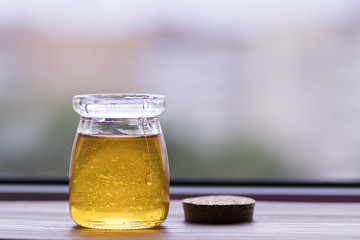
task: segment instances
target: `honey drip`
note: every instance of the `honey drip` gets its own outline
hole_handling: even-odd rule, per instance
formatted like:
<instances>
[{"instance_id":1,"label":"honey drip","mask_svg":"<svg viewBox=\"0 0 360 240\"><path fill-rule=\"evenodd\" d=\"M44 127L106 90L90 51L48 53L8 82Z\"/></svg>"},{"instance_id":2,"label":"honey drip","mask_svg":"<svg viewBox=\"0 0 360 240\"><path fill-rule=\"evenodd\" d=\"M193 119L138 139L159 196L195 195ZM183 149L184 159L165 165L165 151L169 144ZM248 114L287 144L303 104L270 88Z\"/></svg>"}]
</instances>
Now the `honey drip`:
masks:
<instances>
[{"instance_id":1,"label":"honey drip","mask_svg":"<svg viewBox=\"0 0 360 240\"><path fill-rule=\"evenodd\" d=\"M141 118L139 119L140 123L140 126L139 124L140 131L142 134L144 136L146 145L147 151L148 156L143 157L146 159L148 167L148 171L145 176L145 181L147 185L151 185L152 183L151 168L151 164L150 159L151 155L148 142L147 140L146 131L146 124L148 124L146 118ZM143 107L145 110L145 105Z\"/></svg>"}]
</instances>

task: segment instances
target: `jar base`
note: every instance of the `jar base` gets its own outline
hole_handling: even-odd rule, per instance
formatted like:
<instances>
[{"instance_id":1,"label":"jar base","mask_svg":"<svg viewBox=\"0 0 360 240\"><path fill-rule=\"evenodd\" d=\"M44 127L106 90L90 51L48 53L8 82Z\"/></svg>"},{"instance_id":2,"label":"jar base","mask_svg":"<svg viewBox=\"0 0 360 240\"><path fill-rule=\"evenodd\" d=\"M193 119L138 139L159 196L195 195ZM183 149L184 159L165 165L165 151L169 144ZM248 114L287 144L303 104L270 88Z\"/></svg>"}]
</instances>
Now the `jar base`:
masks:
<instances>
[{"instance_id":1,"label":"jar base","mask_svg":"<svg viewBox=\"0 0 360 240\"><path fill-rule=\"evenodd\" d=\"M79 226L87 228L97 229L118 230L142 229L153 228L159 226L165 219L164 220L150 221L130 221L114 220L98 221L94 221L88 222L85 224L81 224L77 223Z\"/></svg>"}]
</instances>

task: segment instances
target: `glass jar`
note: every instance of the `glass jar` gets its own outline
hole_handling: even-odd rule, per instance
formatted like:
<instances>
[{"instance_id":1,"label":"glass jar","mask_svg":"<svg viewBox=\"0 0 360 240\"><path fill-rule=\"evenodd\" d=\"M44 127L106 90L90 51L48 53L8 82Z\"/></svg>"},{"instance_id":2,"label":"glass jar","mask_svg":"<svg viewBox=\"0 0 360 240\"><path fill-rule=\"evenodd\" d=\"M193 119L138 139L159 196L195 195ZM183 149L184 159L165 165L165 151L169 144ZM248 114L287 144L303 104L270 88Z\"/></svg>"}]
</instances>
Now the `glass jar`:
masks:
<instances>
[{"instance_id":1,"label":"glass jar","mask_svg":"<svg viewBox=\"0 0 360 240\"><path fill-rule=\"evenodd\" d=\"M126 94L108 94L100 95L93 94L73 96L73 109L81 116L74 142L71 159L70 170L69 200L71 217L79 225L84 227L109 229L148 228L157 226L163 222L167 217L169 206L169 176L167 152L158 116L165 108L165 97L160 95Z\"/></svg>"}]
</instances>

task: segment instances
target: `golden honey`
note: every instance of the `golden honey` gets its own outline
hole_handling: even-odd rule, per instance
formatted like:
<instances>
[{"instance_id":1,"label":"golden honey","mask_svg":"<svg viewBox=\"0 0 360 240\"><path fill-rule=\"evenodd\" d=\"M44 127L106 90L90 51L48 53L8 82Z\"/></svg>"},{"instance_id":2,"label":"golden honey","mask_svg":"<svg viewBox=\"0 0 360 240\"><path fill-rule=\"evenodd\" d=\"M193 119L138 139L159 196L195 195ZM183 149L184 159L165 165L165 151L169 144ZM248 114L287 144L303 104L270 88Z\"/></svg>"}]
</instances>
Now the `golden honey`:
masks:
<instances>
[{"instance_id":1,"label":"golden honey","mask_svg":"<svg viewBox=\"0 0 360 240\"><path fill-rule=\"evenodd\" d=\"M78 133L75 140L70 169L70 212L73 219L78 225L86 227L115 229L120 228L143 228L154 227L162 223L167 217L169 206L169 181L167 156L164 142L161 134L146 136L98 136L86 135Z\"/></svg>"}]
</instances>

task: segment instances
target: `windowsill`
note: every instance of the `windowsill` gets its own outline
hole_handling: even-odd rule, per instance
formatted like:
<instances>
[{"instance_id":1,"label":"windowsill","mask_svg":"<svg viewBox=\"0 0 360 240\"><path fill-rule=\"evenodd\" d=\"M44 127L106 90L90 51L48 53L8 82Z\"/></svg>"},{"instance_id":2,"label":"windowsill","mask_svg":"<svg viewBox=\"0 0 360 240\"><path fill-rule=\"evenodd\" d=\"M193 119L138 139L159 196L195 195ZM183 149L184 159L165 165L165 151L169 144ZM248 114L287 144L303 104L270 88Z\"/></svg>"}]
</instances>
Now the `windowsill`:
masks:
<instances>
[{"instance_id":1,"label":"windowsill","mask_svg":"<svg viewBox=\"0 0 360 240\"><path fill-rule=\"evenodd\" d=\"M158 227L153 229L123 231L86 229L77 226L70 218L67 201L0 201L0 224L3 230L0 234L1 239L86 239L155 239L160 240L165 239L169 240L176 239L254 239L314 239L318 240L345 239L357 239L360 235L360 225L359 221L360 203L317 203L285 202L256 202L253 221L248 223L230 224L197 224L184 221L184 216L180 200L171 200L169 215L166 221Z\"/></svg>"},{"instance_id":2,"label":"windowsill","mask_svg":"<svg viewBox=\"0 0 360 240\"><path fill-rule=\"evenodd\" d=\"M269 186L263 187L247 186L238 186L240 187L230 186L171 186L170 190L172 199L182 199L187 197L191 197L205 195L214 195L218 194L233 195L243 195L251 197L259 201L283 201L326 202L360 202L360 188L350 187L273 187ZM0 200L68 200L68 185L37 185L5 184L0 184Z\"/></svg>"}]
</instances>

